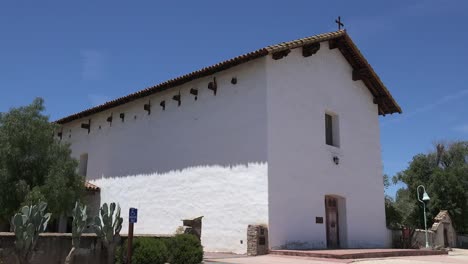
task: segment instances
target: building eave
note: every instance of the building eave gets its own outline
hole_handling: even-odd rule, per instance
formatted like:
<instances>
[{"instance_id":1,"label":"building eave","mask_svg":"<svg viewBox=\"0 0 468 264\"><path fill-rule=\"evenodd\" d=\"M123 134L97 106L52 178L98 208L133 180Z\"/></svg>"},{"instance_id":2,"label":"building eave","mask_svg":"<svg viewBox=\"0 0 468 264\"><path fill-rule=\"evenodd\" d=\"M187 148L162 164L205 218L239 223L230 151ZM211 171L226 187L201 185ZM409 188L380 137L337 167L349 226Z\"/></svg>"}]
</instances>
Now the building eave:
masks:
<instances>
[{"instance_id":1,"label":"building eave","mask_svg":"<svg viewBox=\"0 0 468 264\"><path fill-rule=\"evenodd\" d=\"M341 52L354 69L359 70L368 70L370 74L366 77L363 81L374 97L374 103L379 104L379 114L382 115L402 112L400 107L393 98L378 76L348 35L344 30L326 33L269 46L233 58L169 80L164 82L107 102L102 104L79 112L60 119L54 123L63 124L95 114L130 102L151 95L179 86L194 80L209 76L252 60L274 54L283 51L302 47L312 44L327 41L331 41Z\"/></svg>"}]
</instances>

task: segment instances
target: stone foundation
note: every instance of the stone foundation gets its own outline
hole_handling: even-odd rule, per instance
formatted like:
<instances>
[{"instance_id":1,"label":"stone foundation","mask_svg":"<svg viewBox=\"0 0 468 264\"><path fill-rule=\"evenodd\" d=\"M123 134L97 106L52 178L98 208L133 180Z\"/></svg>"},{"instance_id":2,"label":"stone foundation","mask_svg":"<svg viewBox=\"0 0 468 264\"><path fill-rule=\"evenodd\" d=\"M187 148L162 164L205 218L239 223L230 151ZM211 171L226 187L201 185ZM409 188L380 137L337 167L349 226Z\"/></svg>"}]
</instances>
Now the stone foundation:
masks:
<instances>
[{"instance_id":1,"label":"stone foundation","mask_svg":"<svg viewBox=\"0 0 468 264\"><path fill-rule=\"evenodd\" d=\"M249 225L247 231L247 255L251 256L264 255L269 253L268 236L268 229L266 225Z\"/></svg>"}]
</instances>

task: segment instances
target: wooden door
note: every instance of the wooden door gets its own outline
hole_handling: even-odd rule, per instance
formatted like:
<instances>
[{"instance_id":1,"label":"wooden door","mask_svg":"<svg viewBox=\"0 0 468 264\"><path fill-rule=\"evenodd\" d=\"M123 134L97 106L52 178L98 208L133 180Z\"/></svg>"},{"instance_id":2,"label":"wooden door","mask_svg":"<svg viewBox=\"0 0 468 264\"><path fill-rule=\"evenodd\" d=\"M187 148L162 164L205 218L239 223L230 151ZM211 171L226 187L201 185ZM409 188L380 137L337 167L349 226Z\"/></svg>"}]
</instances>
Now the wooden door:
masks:
<instances>
[{"instance_id":1,"label":"wooden door","mask_svg":"<svg viewBox=\"0 0 468 264\"><path fill-rule=\"evenodd\" d=\"M339 242L339 226L338 205L337 207L338 202L336 198L327 196L325 199L326 213L326 223L327 243L327 247L330 248L339 248L340 243Z\"/></svg>"}]
</instances>

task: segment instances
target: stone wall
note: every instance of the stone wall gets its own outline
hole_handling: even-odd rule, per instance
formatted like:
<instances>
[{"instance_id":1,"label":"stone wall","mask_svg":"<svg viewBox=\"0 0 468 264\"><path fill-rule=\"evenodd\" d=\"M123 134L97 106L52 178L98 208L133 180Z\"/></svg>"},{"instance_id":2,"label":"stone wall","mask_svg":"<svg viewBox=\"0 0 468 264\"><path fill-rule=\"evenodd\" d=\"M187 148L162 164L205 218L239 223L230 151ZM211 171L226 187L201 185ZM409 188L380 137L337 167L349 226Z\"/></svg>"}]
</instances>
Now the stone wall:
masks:
<instances>
[{"instance_id":1,"label":"stone wall","mask_svg":"<svg viewBox=\"0 0 468 264\"><path fill-rule=\"evenodd\" d=\"M40 235L37 245L37 249L33 255L32 264L41 264L45 263L52 264L59 264L63 263L71 248L71 233L45 233ZM86 264L105 263L104 259L105 255L105 250L100 241L95 234L83 234L81 238L80 248L75 255L74 263ZM14 247L14 242L15 238L13 233L0 233L0 263L15 263L13 256L11 253ZM159 238L166 237L170 237L170 235L148 235L146 236ZM122 242L125 241L126 236L123 236ZM146 235L137 235L141 237Z\"/></svg>"},{"instance_id":2,"label":"stone wall","mask_svg":"<svg viewBox=\"0 0 468 264\"><path fill-rule=\"evenodd\" d=\"M250 256L264 255L269 253L268 236L268 229L266 225L249 225L247 231L247 254Z\"/></svg>"},{"instance_id":3,"label":"stone wall","mask_svg":"<svg viewBox=\"0 0 468 264\"><path fill-rule=\"evenodd\" d=\"M426 244L425 234L425 230L423 229L416 229L414 235L412 239L412 244L417 247L420 248L424 248ZM434 232L430 230L428 230L427 233L429 245L431 248L434 244Z\"/></svg>"}]
</instances>

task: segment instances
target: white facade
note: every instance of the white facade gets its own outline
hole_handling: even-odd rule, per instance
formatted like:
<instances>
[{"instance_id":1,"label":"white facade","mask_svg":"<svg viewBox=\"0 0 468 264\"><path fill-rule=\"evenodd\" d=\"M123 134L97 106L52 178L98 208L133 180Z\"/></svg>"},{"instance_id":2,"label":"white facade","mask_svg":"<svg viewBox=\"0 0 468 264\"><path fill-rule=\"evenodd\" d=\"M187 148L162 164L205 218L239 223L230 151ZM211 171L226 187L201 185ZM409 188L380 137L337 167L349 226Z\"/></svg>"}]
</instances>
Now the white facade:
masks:
<instances>
[{"instance_id":1,"label":"white facade","mask_svg":"<svg viewBox=\"0 0 468 264\"><path fill-rule=\"evenodd\" d=\"M384 247L387 236L385 220L384 201L384 193L377 105L373 103L372 95L362 81L352 81L352 69L338 49L329 50L327 42L322 42L320 50L313 56L304 58L301 54L301 49L294 49L286 58L276 61L269 58L267 62L268 165L269 187L269 211L270 245L273 248L284 246L298 248L326 248L326 231L325 224L315 224L316 217L325 217L325 194L344 198L345 205L340 204L339 213L340 241L342 247L358 248L365 247ZM325 144L325 113L337 114L339 126L339 148ZM333 161L334 155L340 159L337 166Z\"/></svg>"},{"instance_id":2,"label":"white facade","mask_svg":"<svg viewBox=\"0 0 468 264\"><path fill-rule=\"evenodd\" d=\"M386 235L377 105L373 103L372 96L362 81L353 81L351 75L352 69L338 49L330 50L327 42L322 42L320 51L310 57L303 57L299 48L280 60L274 60L269 56L263 57L159 93L63 125L63 141L71 143L72 155L78 159L84 154L88 155L86 175L88 180L101 187L101 203L114 201L120 203L125 218L129 207L138 207L139 219L135 227L135 233L154 234L173 233L184 218L203 216L202 241L206 251L246 253L246 225L268 223L271 248L325 248L327 244L325 224L315 224L316 217L325 217L324 199L327 194L339 198L340 230L340 246L345 247L384 247ZM337 115L339 147L325 145L324 113ZM206 87L215 76L219 87L216 96ZM142 107L151 100L152 110L150 116ZM91 120L91 133L79 126ZM180 92L182 101L180 106L171 98ZM196 87L199 93L197 99L188 91ZM164 112L158 103L166 100L166 108ZM113 118L112 127L106 120L112 113ZM333 156L339 157L339 165L333 163ZM237 77L237 84L231 84L232 77ZM124 122L119 117L119 113L125 113Z\"/></svg>"}]
</instances>

